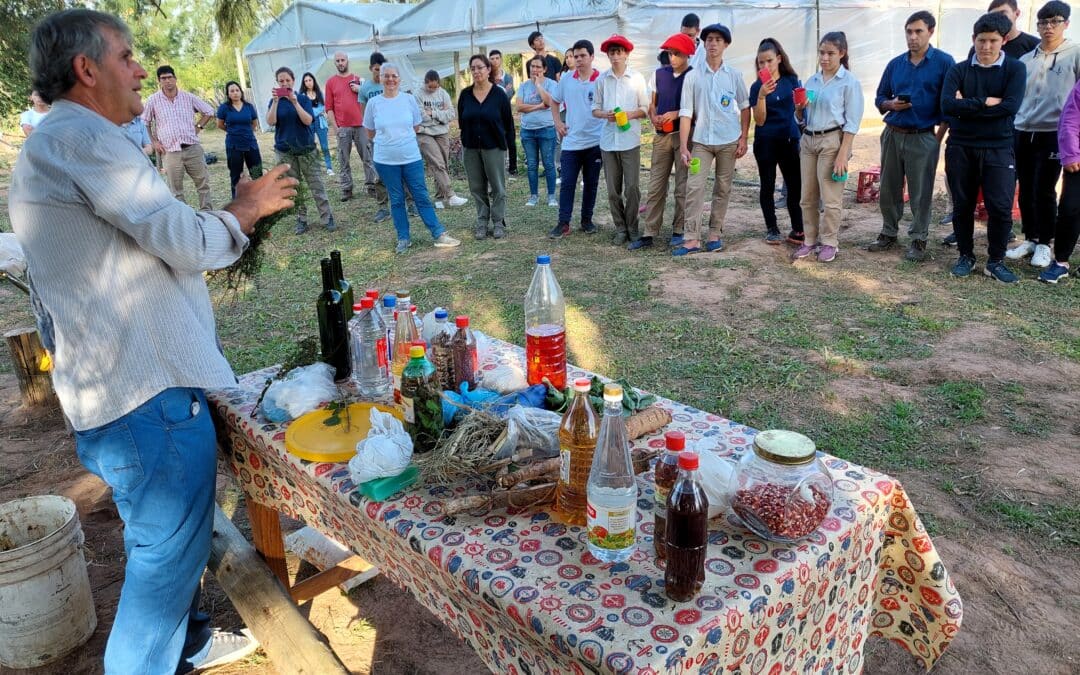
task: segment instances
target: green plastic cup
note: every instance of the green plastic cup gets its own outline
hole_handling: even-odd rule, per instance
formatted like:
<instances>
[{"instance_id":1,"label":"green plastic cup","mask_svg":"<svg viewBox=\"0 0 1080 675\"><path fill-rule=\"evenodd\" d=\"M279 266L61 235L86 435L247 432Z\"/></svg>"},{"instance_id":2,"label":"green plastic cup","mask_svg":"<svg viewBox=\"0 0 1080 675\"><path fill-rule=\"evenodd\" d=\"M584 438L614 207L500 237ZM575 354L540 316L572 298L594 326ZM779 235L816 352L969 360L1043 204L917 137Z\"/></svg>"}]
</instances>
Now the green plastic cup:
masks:
<instances>
[{"instance_id":1,"label":"green plastic cup","mask_svg":"<svg viewBox=\"0 0 1080 675\"><path fill-rule=\"evenodd\" d=\"M689 173L694 174L698 174L700 170L701 161L699 157L691 158L689 165Z\"/></svg>"}]
</instances>

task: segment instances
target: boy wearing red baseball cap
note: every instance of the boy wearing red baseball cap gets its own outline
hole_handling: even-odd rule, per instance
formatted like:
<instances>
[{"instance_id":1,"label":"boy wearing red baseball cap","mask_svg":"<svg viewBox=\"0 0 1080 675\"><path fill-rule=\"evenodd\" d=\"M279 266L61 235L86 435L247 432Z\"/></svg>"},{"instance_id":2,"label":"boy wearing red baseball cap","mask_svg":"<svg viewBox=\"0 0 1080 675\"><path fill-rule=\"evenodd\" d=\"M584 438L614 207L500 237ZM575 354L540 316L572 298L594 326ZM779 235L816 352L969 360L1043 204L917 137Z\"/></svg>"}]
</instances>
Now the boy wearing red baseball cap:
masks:
<instances>
[{"instance_id":1,"label":"boy wearing red baseball cap","mask_svg":"<svg viewBox=\"0 0 1080 675\"><path fill-rule=\"evenodd\" d=\"M640 189L639 184L640 166L641 120L646 117L649 104L645 81L641 74L629 67L627 62L634 45L622 35L613 35L601 44L601 50L607 54L612 68L602 73L596 84L596 93L592 105L592 117L605 120L599 141L607 188L609 205L615 228L612 244L619 246L638 240Z\"/></svg>"},{"instance_id":2,"label":"boy wearing red baseball cap","mask_svg":"<svg viewBox=\"0 0 1080 675\"><path fill-rule=\"evenodd\" d=\"M656 133L652 145L651 166L647 194L644 235L629 245L629 251L653 246L653 238L659 234L663 221L671 170L675 167L675 183L674 192L675 204L670 245L674 247L681 246L683 242L687 185L687 166L680 158L680 128L679 111L685 76L692 69L690 58L695 52L694 40L686 34L678 33L669 37L660 48L668 53L670 64L657 69L649 110L649 117Z\"/></svg>"}]
</instances>

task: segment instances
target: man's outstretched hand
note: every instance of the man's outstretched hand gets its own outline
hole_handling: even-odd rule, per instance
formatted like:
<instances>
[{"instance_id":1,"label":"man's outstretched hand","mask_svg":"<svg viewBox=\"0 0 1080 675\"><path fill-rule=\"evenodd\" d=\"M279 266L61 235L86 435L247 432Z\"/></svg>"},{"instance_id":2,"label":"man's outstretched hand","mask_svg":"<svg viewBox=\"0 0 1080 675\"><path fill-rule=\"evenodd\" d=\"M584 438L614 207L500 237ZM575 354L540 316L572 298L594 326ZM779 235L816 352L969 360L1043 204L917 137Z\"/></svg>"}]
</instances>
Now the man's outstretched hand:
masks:
<instances>
[{"instance_id":1,"label":"man's outstretched hand","mask_svg":"<svg viewBox=\"0 0 1080 675\"><path fill-rule=\"evenodd\" d=\"M298 180L284 175L291 168L286 163L275 167L254 181L243 178L236 184L236 197L223 208L236 217L243 232L249 235L253 232L255 223L262 218L294 206L293 199L297 193Z\"/></svg>"}]
</instances>

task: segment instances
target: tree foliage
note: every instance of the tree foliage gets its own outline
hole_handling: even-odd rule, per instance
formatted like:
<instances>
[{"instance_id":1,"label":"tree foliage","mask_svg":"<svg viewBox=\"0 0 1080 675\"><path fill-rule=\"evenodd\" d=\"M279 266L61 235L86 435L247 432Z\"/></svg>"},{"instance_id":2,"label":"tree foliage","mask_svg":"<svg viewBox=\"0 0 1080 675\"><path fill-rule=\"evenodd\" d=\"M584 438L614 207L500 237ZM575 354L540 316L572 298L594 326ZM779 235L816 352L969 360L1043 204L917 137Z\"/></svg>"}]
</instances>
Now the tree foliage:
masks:
<instances>
[{"instance_id":1,"label":"tree foliage","mask_svg":"<svg viewBox=\"0 0 1080 675\"><path fill-rule=\"evenodd\" d=\"M13 0L0 3L0 87L0 118L5 118L28 107L28 98L31 86L27 61L30 32L35 23L46 15L64 7L64 0Z\"/></svg>"}]
</instances>

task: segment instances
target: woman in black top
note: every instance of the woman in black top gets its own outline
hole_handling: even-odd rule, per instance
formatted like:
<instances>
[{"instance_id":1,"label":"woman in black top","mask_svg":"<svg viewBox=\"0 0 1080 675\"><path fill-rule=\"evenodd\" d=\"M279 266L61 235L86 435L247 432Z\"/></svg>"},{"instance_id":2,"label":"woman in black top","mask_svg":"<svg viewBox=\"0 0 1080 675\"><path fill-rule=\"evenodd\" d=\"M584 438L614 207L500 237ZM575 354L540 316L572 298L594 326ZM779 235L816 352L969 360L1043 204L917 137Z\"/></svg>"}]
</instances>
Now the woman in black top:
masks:
<instances>
[{"instance_id":1,"label":"woman in black top","mask_svg":"<svg viewBox=\"0 0 1080 675\"><path fill-rule=\"evenodd\" d=\"M490 235L497 239L505 237L506 188L506 164L507 147L505 131L513 122L509 99L501 87L494 86L490 62L482 53L470 57L469 65L474 84L460 92L457 107L461 139L464 150L464 164L471 192L477 208L477 222L474 232L475 239L481 240Z\"/></svg>"}]
</instances>

